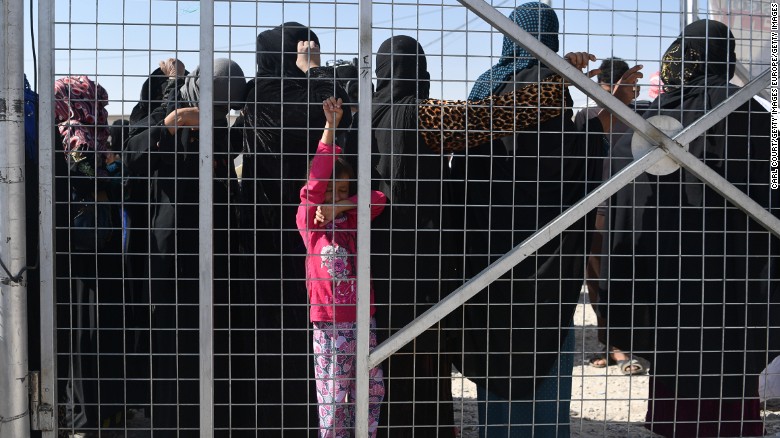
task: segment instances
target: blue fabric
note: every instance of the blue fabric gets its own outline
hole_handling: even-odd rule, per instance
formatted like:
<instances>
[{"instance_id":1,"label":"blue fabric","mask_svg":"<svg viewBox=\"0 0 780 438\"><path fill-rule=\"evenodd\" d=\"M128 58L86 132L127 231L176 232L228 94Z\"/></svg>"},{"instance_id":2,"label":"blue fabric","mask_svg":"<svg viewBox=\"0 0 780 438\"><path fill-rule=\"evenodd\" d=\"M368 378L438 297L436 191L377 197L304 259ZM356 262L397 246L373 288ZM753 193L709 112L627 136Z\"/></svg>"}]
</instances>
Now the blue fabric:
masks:
<instances>
[{"instance_id":1,"label":"blue fabric","mask_svg":"<svg viewBox=\"0 0 780 438\"><path fill-rule=\"evenodd\" d=\"M127 209L120 207L120 214L122 225L122 239L121 246L123 254L127 252L130 234L130 218Z\"/></svg>"},{"instance_id":2,"label":"blue fabric","mask_svg":"<svg viewBox=\"0 0 780 438\"><path fill-rule=\"evenodd\" d=\"M570 404L572 385L572 371L574 360L575 336L570 328L558 360L551 369L548 375L538 387L532 398L525 400L516 400L508 401L477 385L477 394L480 438L519 438L523 437L554 438L570 437Z\"/></svg>"},{"instance_id":3,"label":"blue fabric","mask_svg":"<svg viewBox=\"0 0 780 438\"><path fill-rule=\"evenodd\" d=\"M479 77L475 83L468 98L472 100L483 99L493 94L505 79L516 72L537 65L538 61L526 50L505 36L503 43L502 56L498 63ZM559 47L558 33L559 23L555 11L548 5L538 2L530 2L519 6L510 14L509 18L524 30L538 39L553 51L557 52Z\"/></svg>"},{"instance_id":4,"label":"blue fabric","mask_svg":"<svg viewBox=\"0 0 780 438\"><path fill-rule=\"evenodd\" d=\"M25 148L28 158L34 161L37 160L37 111L38 95L32 90L25 74L24 79L24 117L25 139Z\"/></svg>"}]
</instances>

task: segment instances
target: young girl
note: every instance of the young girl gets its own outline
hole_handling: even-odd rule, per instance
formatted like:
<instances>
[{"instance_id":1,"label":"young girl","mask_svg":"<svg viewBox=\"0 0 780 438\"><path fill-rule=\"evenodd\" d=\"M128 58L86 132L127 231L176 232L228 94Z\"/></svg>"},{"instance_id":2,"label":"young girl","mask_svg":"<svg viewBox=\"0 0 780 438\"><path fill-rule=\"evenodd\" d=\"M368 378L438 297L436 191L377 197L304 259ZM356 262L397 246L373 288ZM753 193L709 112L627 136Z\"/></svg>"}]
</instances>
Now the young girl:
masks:
<instances>
[{"instance_id":1,"label":"young girl","mask_svg":"<svg viewBox=\"0 0 780 438\"><path fill-rule=\"evenodd\" d=\"M356 304L357 292L356 281L357 261L356 257L357 197L350 193L350 181L355 179L354 171L344 159L336 157L342 150L333 144L334 130L343 115L342 100L331 97L322 103L326 118L325 128L310 168L308 182L300 191L301 202L297 214L297 225L307 249L306 266L306 282L311 306L310 319L313 325L313 339L320 433L320 437L349 437L353 435L354 420L356 332ZM370 383L369 430L372 437L376 435L379 420L380 404L384 396L383 374L380 366L370 370ZM371 195L371 220L377 217L384 208L387 199L382 192L373 191ZM370 349L376 346L375 321L371 318ZM375 313L373 289L371 295L371 316Z\"/></svg>"}]
</instances>

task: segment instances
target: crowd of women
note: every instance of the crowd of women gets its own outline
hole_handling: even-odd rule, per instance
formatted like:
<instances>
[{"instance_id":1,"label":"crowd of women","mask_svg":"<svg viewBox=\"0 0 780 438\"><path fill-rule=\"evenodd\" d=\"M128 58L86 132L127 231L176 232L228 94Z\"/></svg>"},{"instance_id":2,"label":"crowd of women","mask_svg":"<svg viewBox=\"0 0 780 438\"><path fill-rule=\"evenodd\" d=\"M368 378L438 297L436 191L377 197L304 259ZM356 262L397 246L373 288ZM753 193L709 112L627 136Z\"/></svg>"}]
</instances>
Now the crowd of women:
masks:
<instances>
[{"instance_id":1,"label":"crowd of women","mask_svg":"<svg viewBox=\"0 0 780 438\"><path fill-rule=\"evenodd\" d=\"M310 303L313 271L335 269L323 254L321 265L307 257L309 245L321 245L301 227L301 199L325 187L305 180L314 153L344 151L346 166L357 161L355 96L346 92L346 82L357 77L320 64L318 35L299 23L289 22L258 34L256 71L249 81L235 61L214 60L213 148L213 234L198 229L200 82L198 67L189 73L177 59L166 60L147 79L127 125L107 129L107 91L85 76L56 80L58 147L66 156L57 160L57 248L57 276L61 429L89 433L126 427L128 406L150 419L153 436L196 436L199 425L199 239L211 239L214 253L214 425L219 436L309 436L331 412L321 404L352 403L354 394L323 394L321 368L312 367L312 322L317 336L319 326ZM632 160L631 133L619 136L607 109L575 125L570 94L565 80L507 37L498 63L477 79L467 101L432 99L425 52L412 36L395 36L383 42L377 51L372 119L372 183L388 206L376 210L371 226L371 268L376 338L386 339L578 201ZM598 298L609 346L650 360L651 383L647 426L663 436L758 436L764 432L756 390L758 374L780 349L770 327L776 327L778 241L684 168L663 176L644 174L616 194L604 208ZM583 282L596 218L595 211L573 224L453 313L390 357L373 376L382 384L383 398L372 433L393 437L456 436L450 374L454 367L477 385L480 436L568 436L574 352L573 315ZM667 115L688 126L739 88L731 84L735 63L733 34L720 22L702 20L690 24L662 56L664 91L642 115ZM769 114L751 100L689 144L689 151L773 213L779 201L769 186ZM554 51L559 50L559 21L554 9L534 1L518 7L509 18ZM604 87L625 104L632 102L642 66L634 66ZM338 414L343 426L321 429L322 436L351 436L350 414ZM575 51L564 58L581 71L596 57ZM327 193L324 203L341 201L332 180ZM310 179L335 162L312 164ZM354 316L334 321L342 328L354 329ZM347 359L339 368L354 377L354 364ZM232 125L227 117L231 108L240 111ZM335 180L351 173L336 169Z\"/></svg>"}]
</instances>

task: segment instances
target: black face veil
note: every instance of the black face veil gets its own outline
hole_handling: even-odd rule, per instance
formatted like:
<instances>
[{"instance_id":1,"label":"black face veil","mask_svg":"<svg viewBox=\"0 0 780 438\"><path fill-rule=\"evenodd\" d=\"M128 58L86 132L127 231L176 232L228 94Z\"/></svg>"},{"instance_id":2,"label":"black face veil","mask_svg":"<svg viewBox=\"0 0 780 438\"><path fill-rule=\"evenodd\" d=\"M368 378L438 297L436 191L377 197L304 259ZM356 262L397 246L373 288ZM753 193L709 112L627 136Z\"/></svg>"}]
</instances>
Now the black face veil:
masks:
<instances>
[{"instance_id":1,"label":"black face veil","mask_svg":"<svg viewBox=\"0 0 780 438\"><path fill-rule=\"evenodd\" d=\"M297 22L287 22L272 29L260 33L257 38L256 54L257 70L257 76L279 78L283 77L302 78L306 76L296 65L298 41L314 41L320 45L317 35L307 27Z\"/></svg>"},{"instance_id":2,"label":"black face veil","mask_svg":"<svg viewBox=\"0 0 780 438\"><path fill-rule=\"evenodd\" d=\"M377 88L374 98L375 103L386 103L395 102L402 98L411 96L422 99L429 97L430 75L427 70L427 62L423 48L415 39L408 36L401 35L393 37L383 42L378 51L376 62Z\"/></svg>"},{"instance_id":3,"label":"black face veil","mask_svg":"<svg viewBox=\"0 0 780 438\"><path fill-rule=\"evenodd\" d=\"M729 80L734 76L736 57L734 36L725 24L712 20L700 20L686 26L682 34L672 43L663 56L662 60L661 77L666 92L670 92L683 85L695 85L701 83L705 78L709 78L714 84Z\"/></svg>"}]
</instances>

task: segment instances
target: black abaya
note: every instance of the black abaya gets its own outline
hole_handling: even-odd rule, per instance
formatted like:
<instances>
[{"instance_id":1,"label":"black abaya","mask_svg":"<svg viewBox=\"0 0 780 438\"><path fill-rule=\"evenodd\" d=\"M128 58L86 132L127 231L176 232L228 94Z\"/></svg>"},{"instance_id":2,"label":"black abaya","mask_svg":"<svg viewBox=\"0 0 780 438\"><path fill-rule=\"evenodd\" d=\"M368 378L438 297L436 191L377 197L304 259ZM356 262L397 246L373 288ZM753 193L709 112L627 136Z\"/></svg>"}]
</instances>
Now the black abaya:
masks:
<instances>
[{"instance_id":1,"label":"black abaya","mask_svg":"<svg viewBox=\"0 0 780 438\"><path fill-rule=\"evenodd\" d=\"M482 143L492 137L498 138L525 126L536 124L538 118L546 120L561 112L562 87L556 79L550 82L552 101L544 103L545 109L538 111L539 97L525 89L494 99L475 101L442 101L428 98L429 78L424 51L412 37L396 36L381 44L377 58L377 90L374 96L375 107L373 112L374 164L377 175L376 186L390 197L389 207L372 223L372 277L376 296L379 333L391 334L407 324L463 283L463 212L455 198L456 187L450 178L449 153ZM459 325L448 331L449 320L425 332L390 358L385 365L387 411L379 425L388 424L390 436L449 436L455 426L451 401L451 375L454 352L461 349Z\"/></svg>"},{"instance_id":2,"label":"black abaya","mask_svg":"<svg viewBox=\"0 0 780 438\"><path fill-rule=\"evenodd\" d=\"M466 206L466 278L473 277L585 196L601 180L602 158L606 148L599 119L591 119L587 134L576 130L571 119L571 110L566 110L563 114L525 131L455 156L452 163L454 178L463 182L465 190L462 198ZM473 298L463 307L464 351L459 367L466 377L499 396L514 400L531 399L540 378L545 378L556 361L571 324L583 279L587 218L582 218ZM543 67L536 66L518 71L495 92L500 95L527 84L542 81L553 72ZM571 100L567 92L567 107L571 108ZM571 370L561 370L563 376Z\"/></svg>"},{"instance_id":3,"label":"black abaya","mask_svg":"<svg viewBox=\"0 0 780 438\"><path fill-rule=\"evenodd\" d=\"M660 433L681 436L720 434L727 436L753 435L739 425L761 431L757 402L757 375L780 349L773 327L778 327L778 240L690 172L682 168L662 177L644 173L612 198L608 219L610 233L605 245L611 259L603 266L601 287L608 304L608 343L651 359L655 391L694 401L708 399L736 402L730 414L722 416L717 409L699 409L681 402L675 409L673 399L655 400L649 426ZM738 89L727 82L733 73L733 37L722 23L703 20L690 24L664 57L666 91L651 106L644 118L659 114L677 119L687 127ZM752 99L690 143L688 151L776 216L780 205L779 192L770 189L769 114ZM631 161L630 134L614 146L612 172L617 172ZM685 69L680 69L680 42L687 47ZM740 406L755 406L754 413L742 416ZM677 425L673 421L692 421L693 427ZM727 430L729 420L738 421L735 429ZM708 59L707 64L694 61Z\"/></svg>"},{"instance_id":4,"label":"black abaya","mask_svg":"<svg viewBox=\"0 0 780 438\"><path fill-rule=\"evenodd\" d=\"M148 329L152 329L151 344L144 353L152 355L151 378L151 414L153 428L179 428L197 436L199 405L199 324L198 317L199 287L198 261L199 175L199 142L197 130L182 128L171 134L163 123L165 115L184 102L179 98L155 110L148 120L155 123L146 130L139 130L127 141L124 153L125 162L136 177L151 181L149 251L148 262L151 321L147 319ZM225 120L214 120L215 177L214 186L214 240L216 292L220 292L220 280L227 278L228 230L230 222L229 200L234 190L235 178L229 151L240 148L240 136L229 136ZM133 371L149 380L149 369ZM155 430L155 435L168 432ZM239 144L231 146L231 139Z\"/></svg>"},{"instance_id":5,"label":"black abaya","mask_svg":"<svg viewBox=\"0 0 780 438\"><path fill-rule=\"evenodd\" d=\"M247 104L244 110L244 151L242 193L245 205L241 219L242 228L240 274L246 296L255 297L256 311L249 315L255 323L256 365L235 370L234 377L256 379L257 428L266 436L308 436L308 430L316 430L318 422L314 379L312 375L311 342L304 263L305 249L296 225L295 217L299 201L299 191L305 180L309 161L313 156L325 123L321 102L333 95L346 99L346 94L334 81L334 69L330 67L312 67L305 74L295 64L298 41L318 41L315 34L299 23L287 23L262 33L257 38L257 76L248 87ZM346 113L339 127L348 127L352 118Z\"/></svg>"}]
</instances>

